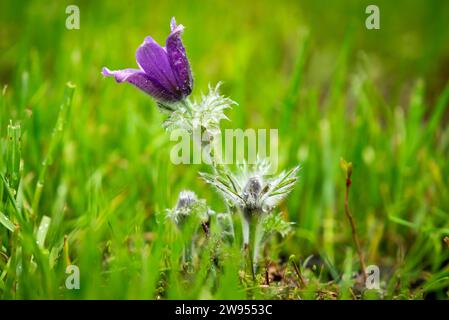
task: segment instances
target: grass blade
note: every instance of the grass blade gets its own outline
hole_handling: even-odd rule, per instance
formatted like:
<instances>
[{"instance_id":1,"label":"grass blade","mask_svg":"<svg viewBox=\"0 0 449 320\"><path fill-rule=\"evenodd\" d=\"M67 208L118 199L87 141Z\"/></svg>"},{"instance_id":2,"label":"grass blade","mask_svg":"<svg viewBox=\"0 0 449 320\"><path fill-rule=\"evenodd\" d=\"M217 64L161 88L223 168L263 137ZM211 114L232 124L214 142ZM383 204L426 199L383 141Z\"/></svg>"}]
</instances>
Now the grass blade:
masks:
<instances>
[{"instance_id":1,"label":"grass blade","mask_svg":"<svg viewBox=\"0 0 449 320\"><path fill-rule=\"evenodd\" d=\"M12 232L15 230L15 226L4 213L0 211L0 224L1 224L5 227Z\"/></svg>"}]
</instances>

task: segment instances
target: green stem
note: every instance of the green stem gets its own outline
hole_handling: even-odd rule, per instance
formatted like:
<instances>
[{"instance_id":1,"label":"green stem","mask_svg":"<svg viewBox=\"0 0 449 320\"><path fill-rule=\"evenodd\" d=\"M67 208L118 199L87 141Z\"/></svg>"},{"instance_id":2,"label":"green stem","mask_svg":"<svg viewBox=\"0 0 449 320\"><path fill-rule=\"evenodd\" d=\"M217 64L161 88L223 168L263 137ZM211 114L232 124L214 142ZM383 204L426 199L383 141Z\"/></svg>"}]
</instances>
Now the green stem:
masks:
<instances>
[{"instance_id":1,"label":"green stem","mask_svg":"<svg viewBox=\"0 0 449 320\"><path fill-rule=\"evenodd\" d=\"M257 266L259 258L260 251L260 247L262 242L262 232L260 220L258 214L247 214L242 214L243 248L247 254L249 263L250 270L254 280L257 270Z\"/></svg>"},{"instance_id":2,"label":"green stem","mask_svg":"<svg viewBox=\"0 0 449 320\"><path fill-rule=\"evenodd\" d=\"M185 100L181 100L181 104L185 107L189 114L192 115L193 113L192 107L192 103L187 99L183 99Z\"/></svg>"}]
</instances>

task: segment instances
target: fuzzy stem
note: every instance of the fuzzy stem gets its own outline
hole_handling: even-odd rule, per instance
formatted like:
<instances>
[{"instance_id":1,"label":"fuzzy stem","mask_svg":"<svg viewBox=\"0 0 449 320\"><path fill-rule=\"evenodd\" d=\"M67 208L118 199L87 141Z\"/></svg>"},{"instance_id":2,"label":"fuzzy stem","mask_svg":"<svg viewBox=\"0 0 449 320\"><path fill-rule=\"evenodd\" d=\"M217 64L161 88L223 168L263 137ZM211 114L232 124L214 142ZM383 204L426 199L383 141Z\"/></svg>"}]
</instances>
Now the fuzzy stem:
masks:
<instances>
[{"instance_id":1,"label":"fuzzy stem","mask_svg":"<svg viewBox=\"0 0 449 320\"><path fill-rule=\"evenodd\" d=\"M247 261L247 268L245 269L249 268L251 272L253 280L255 279L254 267L253 266L251 247L250 245L251 241L250 237L252 233L251 230L251 219L247 212L242 212L241 216L242 226L243 245L243 249L242 249L245 257Z\"/></svg>"},{"instance_id":2,"label":"fuzzy stem","mask_svg":"<svg viewBox=\"0 0 449 320\"><path fill-rule=\"evenodd\" d=\"M259 260L260 249L262 241L262 226L260 222L260 219L256 218L253 221L254 227L252 231L253 231L253 266L255 270L254 271L258 270L257 269L257 265Z\"/></svg>"},{"instance_id":3,"label":"fuzzy stem","mask_svg":"<svg viewBox=\"0 0 449 320\"><path fill-rule=\"evenodd\" d=\"M242 221L243 243L243 247L248 257L249 264L253 278L254 280L257 269L257 265L259 258L261 242L262 242L262 228L261 221L259 218L259 214L253 213L244 212L242 215Z\"/></svg>"},{"instance_id":4,"label":"fuzzy stem","mask_svg":"<svg viewBox=\"0 0 449 320\"><path fill-rule=\"evenodd\" d=\"M241 215L242 221L242 225L243 241L244 247L245 247L249 246L250 240L249 236L250 234L250 218L245 216L244 214Z\"/></svg>"},{"instance_id":5,"label":"fuzzy stem","mask_svg":"<svg viewBox=\"0 0 449 320\"><path fill-rule=\"evenodd\" d=\"M184 99L180 101L181 103L186 109L191 116L193 113L192 107L192 103L188 99Z\"/></svg>"}]
</instances>

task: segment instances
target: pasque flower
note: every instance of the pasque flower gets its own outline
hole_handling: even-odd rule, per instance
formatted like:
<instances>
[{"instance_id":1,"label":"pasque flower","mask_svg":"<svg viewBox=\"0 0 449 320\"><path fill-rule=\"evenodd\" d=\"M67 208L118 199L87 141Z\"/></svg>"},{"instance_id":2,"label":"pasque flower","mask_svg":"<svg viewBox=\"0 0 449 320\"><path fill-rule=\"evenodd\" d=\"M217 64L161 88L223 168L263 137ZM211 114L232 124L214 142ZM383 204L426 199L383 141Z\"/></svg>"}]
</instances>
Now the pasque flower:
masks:
<instances>
[{"instance_id":1,"label":"pasque flower","mask_svg":"<svg viewBox=\"0 0 449 320\"><path fill-rule=\"evenodd\" d=\"M102 70L102 75L114 77L117 82L129 82L150 95L159 102L164 103L174 103L183 100L192 93L193 79L188 59L187 60L186 52L181 40L181 35L185 27L176 24L175 18L171 19L171 32L167 38L165 47L160 46L154 39L148 36L136 52L136 60L139 68L135 69L131 68L113 71L105 67Z\"/></svg>"},{"instance_id":2,"label":"pasque flower","mask_svg":"<svg viewBox=\"0 0 449 320\"><path fill-rule=\"evenodd\" d=\"M202 221L207 221L209 218L209 214L213 212L208 208L205 199L199 199L196 194L192 191L188 190L180 191L176 205L173 209L166 209L166 217L172 220L179 228L183 225L186 219L190 216L194 215Z\"/></svg>"},{"instance_id":3,"label":"pasque flower","mask_svg":"<svg viewBox=\"0 0 449 320\"><path fill-rule=\"evenodd\" d=\"M277 176L273 177L269 177L268 173L270 165L268 159L257 159L256 163L252 165L245 163L239 166L237 172L231 172L228 170L212 174L204 173L200 173L204 180L215 187L219 193L223 196L230 206L240 208L245 217L250 218L255 217L272 212L282 199L283 199L293 190L298 178L297 174L299 170L299 166L293 168L286 172L282 172Z\"/></svg>"},{"instance_id":4,"label":"pasque flower","mask_svg":"<svg viewBox=\"0 0 449 320\"><path fill-rule=\"evenodd\" d=\"M252 266L254 272L264 235L274 231L284 234L288 233L290 227L288 223L283 222L279 215L272 216L274 209L293 189L298 179L299 166L293 168L286 172L281 172L278 176L272 177L268 175L270 164L267 159L257 159L256 163L252 165L245 163L239 166L237 172L232 172L229 170L216 170L214 174L200 173L205 181L215 187L223 197L230 207L238 208L242 215L242 224L243 242L245 249L252 245L253 254L252 259L253 266Z\"/></svg>"}]
</instances>

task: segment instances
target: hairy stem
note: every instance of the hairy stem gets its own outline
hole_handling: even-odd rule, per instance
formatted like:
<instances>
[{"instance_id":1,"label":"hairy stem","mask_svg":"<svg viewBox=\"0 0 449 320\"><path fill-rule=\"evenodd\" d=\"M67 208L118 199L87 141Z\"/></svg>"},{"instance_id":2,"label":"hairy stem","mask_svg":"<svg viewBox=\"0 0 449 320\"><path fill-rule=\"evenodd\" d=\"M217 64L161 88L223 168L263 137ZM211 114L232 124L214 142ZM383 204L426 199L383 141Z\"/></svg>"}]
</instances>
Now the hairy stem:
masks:
<instances>
[{"instance_id":1,"label":"hairy stem","mask_svg":"<svg viewBox=\"0 0 449 320\"><path fill-rule=\"evenodd\" d=\"M192 115L193 111L192 110L192 103L187 99L183 99L185 100L181 100L181 104L183 105L190 115Z\"/></svg>"},{"instance_id":2,"label":"hairy stem","mask_svg":"<svg viewBox=\"0 0 449 320\"><path fill-rule=\"evenodd\" d=\"M262 242L262 229L261 222L258 216L246 212L242 214L243 247L246 255L247 253L248 262L253 279L254 280L256 274L260 251L260 247Z\"/></svg>"}]
</instances>

